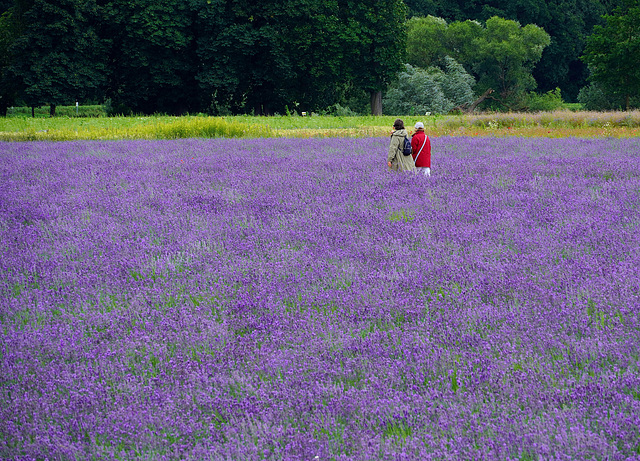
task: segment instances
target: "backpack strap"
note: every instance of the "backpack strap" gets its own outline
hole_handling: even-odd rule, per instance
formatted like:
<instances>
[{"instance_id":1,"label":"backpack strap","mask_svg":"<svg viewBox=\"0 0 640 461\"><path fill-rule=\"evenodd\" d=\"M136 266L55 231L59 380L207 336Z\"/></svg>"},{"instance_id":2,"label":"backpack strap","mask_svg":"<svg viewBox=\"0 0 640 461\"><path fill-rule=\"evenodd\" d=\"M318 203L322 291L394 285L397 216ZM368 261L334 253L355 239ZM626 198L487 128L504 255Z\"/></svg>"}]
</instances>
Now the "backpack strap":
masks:
<instances>
[{"instance_id":1,"label":"backpack strap","mask_svg":"<svg viewBox=\"0 0 640 461\"><path fill-rule=\"evenodd\" d=\"M404 147L404 140L408 138L407 137L406 134L401 141L400 139L398 146L398 150L402 153L403 153ZM391 134L391 138L394 136L395 132Z\"/></svg>"},{"instance_id":2,"label":"backpack strap","mask_svg":"<svg viewBox=\"0 0 640 461\"><path fill-rule=\"evenodd\" d=\"M403 141L399 142L398 146L398 150L402 151L403 147L403 142L401 142ZM390 135L390 139L392 139L395 133L395 131Z\"/></svg>"}]
</instances>

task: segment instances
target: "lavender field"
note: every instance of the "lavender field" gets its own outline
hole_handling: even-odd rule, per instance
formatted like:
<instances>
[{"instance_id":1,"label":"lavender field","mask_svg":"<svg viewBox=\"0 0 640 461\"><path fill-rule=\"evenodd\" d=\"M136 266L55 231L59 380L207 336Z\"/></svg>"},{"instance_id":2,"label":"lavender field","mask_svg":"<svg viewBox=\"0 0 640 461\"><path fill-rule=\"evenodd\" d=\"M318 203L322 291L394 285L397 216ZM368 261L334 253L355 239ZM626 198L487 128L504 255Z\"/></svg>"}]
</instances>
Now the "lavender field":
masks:
<instances>
[{"instance_id":1,"label":"lavender field","mask_svg":"<svg viewBox=\"0 0 640 461\"><path fill-rule=\"evenodd\" d=\"M385 171L387 139L241 139L0 144L0 459L384 460L473 459L640 459L640 138L621 139L463 138L435 137L431 179Z\"/></svg>"}]
</instances>

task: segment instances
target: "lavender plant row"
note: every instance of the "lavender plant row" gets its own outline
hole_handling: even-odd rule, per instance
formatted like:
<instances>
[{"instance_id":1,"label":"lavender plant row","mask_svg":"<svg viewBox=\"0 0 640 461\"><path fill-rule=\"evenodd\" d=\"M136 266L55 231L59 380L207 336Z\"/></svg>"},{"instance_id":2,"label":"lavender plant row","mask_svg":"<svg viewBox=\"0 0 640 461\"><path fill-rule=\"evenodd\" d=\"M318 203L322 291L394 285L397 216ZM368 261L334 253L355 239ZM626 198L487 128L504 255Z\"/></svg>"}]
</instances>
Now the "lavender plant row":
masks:
<instances>
[{"instance_id":1,"label":"lavender plant row","mask_svg":"<svg viewBox=\"0 0 640 461\"><path fill-rule=\"evenodd\" d=\"M433 138L433 176L429 179L385 171L387 139L256 139L1 144L0 149L0 325L0 456L4 459L337 459L627 459L640 457L640 139Z\"/></svg>"}]
</instances>

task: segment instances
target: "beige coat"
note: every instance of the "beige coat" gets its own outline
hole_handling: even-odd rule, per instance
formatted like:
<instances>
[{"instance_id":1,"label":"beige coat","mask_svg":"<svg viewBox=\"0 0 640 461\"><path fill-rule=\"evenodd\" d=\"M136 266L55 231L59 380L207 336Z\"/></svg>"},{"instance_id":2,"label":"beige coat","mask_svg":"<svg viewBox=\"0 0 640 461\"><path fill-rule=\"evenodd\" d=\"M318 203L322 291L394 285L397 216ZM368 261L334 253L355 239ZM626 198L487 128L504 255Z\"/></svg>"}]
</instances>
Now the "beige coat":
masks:
<instances>
[{"instance_id":1,"label":"beige coat","mask_svg":"<svg viewBox=\"0 0 640 461\"><path fill-rule=\"evenodd\" d=\"M401 171L416 172L413 159L411 155L405 156L403 155L402 150L405 136L408 137L408 133L404 128L393 132L390 142L387 162L391 162L391 169L395 171Z\"/></svg>"}]
</instances>

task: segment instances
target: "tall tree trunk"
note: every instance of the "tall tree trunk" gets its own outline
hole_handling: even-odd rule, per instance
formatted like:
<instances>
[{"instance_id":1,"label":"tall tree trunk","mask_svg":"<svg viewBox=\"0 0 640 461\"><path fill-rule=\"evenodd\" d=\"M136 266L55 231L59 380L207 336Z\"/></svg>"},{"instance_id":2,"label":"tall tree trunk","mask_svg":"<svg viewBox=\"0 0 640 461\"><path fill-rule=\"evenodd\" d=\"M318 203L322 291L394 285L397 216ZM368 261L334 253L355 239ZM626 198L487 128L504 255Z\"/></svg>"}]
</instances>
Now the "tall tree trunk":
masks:
<instances>
[{"instance_id":1,"label":"tall tree trunk","mask_svg":"<svg viewBox=\"0 0 640 461\"><path fill-rule=\"evenodd\" d=\"M33 118L35 118L35 106L31 106L32 119Z\"/></svg>"},{"instance_id":2,"label":"tall tree trunk","mask_svg":"<svg viewBox=\"0 0 640 461\"><path fill-rule=\"evenodd\" d=\"M50 112L50 117L55 117L56 111L56 105L54 104L50 104L50 109L49 114Z\"/></svg>"},{"instance_id":3,"label":"tall tree trunk","mask_svg":"<svg viewBox=\"0 0 640 461\"><path fill-rule=\"evenodd\" d=\"M382 116L382 91L372 91L370 95L371 114L375 116Z\"/></svg>"}]
</instances>

